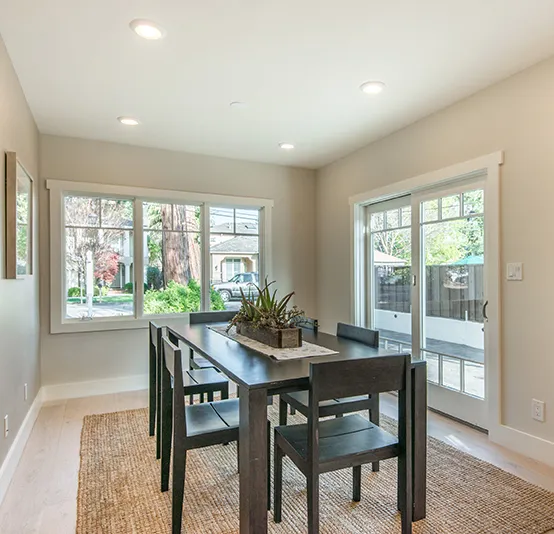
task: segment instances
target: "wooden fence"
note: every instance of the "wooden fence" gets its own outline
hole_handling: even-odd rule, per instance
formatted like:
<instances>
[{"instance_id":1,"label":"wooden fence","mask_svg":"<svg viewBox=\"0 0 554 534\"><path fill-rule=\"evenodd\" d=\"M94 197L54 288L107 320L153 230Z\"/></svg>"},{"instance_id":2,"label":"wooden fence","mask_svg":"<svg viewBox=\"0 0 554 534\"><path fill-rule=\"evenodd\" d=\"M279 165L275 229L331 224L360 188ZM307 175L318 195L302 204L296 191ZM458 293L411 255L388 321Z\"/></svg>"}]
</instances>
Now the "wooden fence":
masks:
<instances>
[{"instance_id":1,"label":"wooden fence","mask_svg":"<svg viewBox=\"0 0 554 534\"><path fill-rule=\"evenodd\" d=\"M482 310L484 293L483 265L434 265L426 267L426 315L432 317L441 317L483 323L483 318ZM376 309L406 313L410 313L411 295L411 266L396 267L379 265L375 267L375 278L377 290L376 301Z\"/></svg>"}]
</instances>

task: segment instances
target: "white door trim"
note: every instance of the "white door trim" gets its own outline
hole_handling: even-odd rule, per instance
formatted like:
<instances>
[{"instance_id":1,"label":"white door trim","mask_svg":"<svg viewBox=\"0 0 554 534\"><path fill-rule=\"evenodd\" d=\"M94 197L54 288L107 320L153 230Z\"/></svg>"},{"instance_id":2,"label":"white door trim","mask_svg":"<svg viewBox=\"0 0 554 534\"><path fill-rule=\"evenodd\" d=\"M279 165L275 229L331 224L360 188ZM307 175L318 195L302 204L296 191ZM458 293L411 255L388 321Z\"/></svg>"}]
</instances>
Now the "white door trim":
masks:
<instances>
[{"instance_id":1,"label":"white door trim","mask_svg":"<svg viewBox=\"0 0 554 534\"><path fill-rule=\"evenodd\" d=\"M362 319L365 318L364 293L365 289L363 261L364 231L363 207L400 196L417 192L481 174L486 174L485 183L485 246L487 257L485 268L485 279L489 321L486 330L485 340L486 366L486 396L488 404L488 427L492 435L500 435L497 431L502 424L501 399L501 350L500 327L501 322L500 293L501 268L500 261L500 217L499 200L500 166L503 162L503 152L499 151L481 157L417 176L350 197L351 215L351 261L353 277L351 288L352 299L351 318L355 324L363 325Z\"/></svg>"}]
</instances>

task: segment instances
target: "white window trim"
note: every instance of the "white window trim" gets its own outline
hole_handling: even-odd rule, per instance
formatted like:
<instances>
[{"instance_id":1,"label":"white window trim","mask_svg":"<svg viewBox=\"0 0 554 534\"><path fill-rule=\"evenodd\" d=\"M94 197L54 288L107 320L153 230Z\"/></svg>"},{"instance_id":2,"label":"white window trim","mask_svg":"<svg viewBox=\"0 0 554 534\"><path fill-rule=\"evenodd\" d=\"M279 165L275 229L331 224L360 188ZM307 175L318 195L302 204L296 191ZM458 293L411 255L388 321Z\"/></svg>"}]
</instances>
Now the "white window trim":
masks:
<instances>
[{"instance_id":1,"label":"white window trim","mask_svg":"<svg viewBox=\"0 0 554 534\"><path fill-rule=\"evenodd\" d=\"M261 280L271 275L272 260L271 255L272 246L271 231L273 200L263 198L245 197L134 187L56 180L48 179L45 184L49 191L50 217L50 333L54 334L147 328L149 321L153 319L169 322L187 320L189 314L142 315L143 293L143 252L142 202L135 202L134 223L134 283L138 289L135 294L135 315L126 317L114 317L82 321L65 319L65 263L63 259L64 243L63 197L68 194L83 194L126 198L160 202L197 204L203 206L201 223L202 245L202 280L210 280L209 229L209 207L214 206L223 206L227 208L258 208L260 212L259 248L260 252L259 271ZM209 284L203 283L202 302L209 306L210 299Z\"/></svg>"},{"instance_id":2,"label":"white window trim","mask_svg":"<svg viewBox=\"0 0 554 534\"><path fill-rule=\"evenodd\" d=\"M500 167L503 163L503 152L499 151L481 157L401 181L350 197L351 217L351 273L353 273L351 288L351 318L354 324L364 325L366 317L365 302L367 279L364 271L365 259L364 229L365 225L366 206L428 189L480 175L486 173L485 216L488 223L485 227L485 245L487 252L487 263L485 281L487 289L488 311L489 320L487 326L486 345L487 363L486 361L487 383L488 421L489 435L493 441L501 442L500 434L503 429L501 395L501 322L500 289L502 268L500 261L500 212L499 201Z\"/></svg>"}]
</instances>

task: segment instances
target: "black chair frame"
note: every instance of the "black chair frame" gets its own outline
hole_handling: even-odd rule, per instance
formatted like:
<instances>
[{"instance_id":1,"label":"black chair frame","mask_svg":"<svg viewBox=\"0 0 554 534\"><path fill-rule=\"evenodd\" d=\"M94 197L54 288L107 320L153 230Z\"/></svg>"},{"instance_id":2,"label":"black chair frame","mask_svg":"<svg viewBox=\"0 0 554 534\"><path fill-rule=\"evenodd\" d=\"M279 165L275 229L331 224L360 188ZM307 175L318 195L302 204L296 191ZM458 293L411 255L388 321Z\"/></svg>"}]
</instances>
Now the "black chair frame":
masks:
<instances>
[{"instance_id":1,"label":"black chair frame","mask_svg":"<svg viewBox=\"0 0 554 534\"><path fill-rule=\"evenodd\" d=\"M308 518L308 534L319 534L319 474L353 467L353 501L361 500L361 465L398 457L398 507L401 512L402 524L402 534L411 534L413 511L412 464L412 430L411 409L412 395L411 356L393 355L344 362L328 362L310 365L309 415L307 425L279 426L274 429L274 520L280 523L282 512L282 465L284 455L288 456L307 478ZM338 419L320 421L320 403L338 397L375 394L397 390L399 411L398 439L359 415L351 415Z\"/></svg>"},{"instance_id":2,"label":"black chair frame","mask_svg":"<svg viewBox=\"0 0 554 534\"><path fill-rule=\"evenodd\" d=\"M170 469L172 463L172 534L181 534L185 481L187 451L220 444L224 445L237 441L237 457L239 457L239 398L186 406L183 391L183 383L182 352L166 337L162 337L162 355L164 362L162 377L162 407L161 492L168 491ZM268 420L268 472L270 468L270 424ZM270 482L268 476L268 510L270 505Z\"/></svg>"},{"instance_id":3,"label":"black chair frame","mask_svg":"<svg viewBox=\"0 0 554 534\"><path fill-rule=\"evenodd\" d=\"M149 431L151 436L156 435L156 459L161 458L161 405L162 387L161 383L164 363L162 356L162 346L163 328L155 323L150 321L149 328ZM183 394L189 396L190 404L194 404L194 395L199 395L201 404L207 396L208 402L214 401L214 393L220 392L222 400L229 398L229 381L221 374L212 369L198 370L184 371L183 379Z\"/></svg>"}]
</instances>

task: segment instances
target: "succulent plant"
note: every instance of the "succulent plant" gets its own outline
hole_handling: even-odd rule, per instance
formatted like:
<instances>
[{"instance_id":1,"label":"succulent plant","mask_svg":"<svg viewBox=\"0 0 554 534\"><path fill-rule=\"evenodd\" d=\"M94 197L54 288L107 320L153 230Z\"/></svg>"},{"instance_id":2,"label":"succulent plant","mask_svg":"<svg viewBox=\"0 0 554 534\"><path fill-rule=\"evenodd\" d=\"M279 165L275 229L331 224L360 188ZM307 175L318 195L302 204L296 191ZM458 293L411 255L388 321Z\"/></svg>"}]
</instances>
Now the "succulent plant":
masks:
<instances>
[{"instance_id":1,"label":"succulent plant","mask_svg":"<svg viewBox=\"0 0 554 534\"><path fill-rule=\"evenodd\" d=\"M258 296L255 301L251 298L247 297L241 288L241 308L229 324L227 331L232 327L240 323L248 322L255 327L278 329L295 328L297 319L304 316L304 312L295 305L289 309L287 306L295 292L292 292L280 299L277 298L277 290L271 291L270 287L275 281L269 282L266 277L265 284L262 288L254 284L258 291Z\"/></svg>"}]
</instances>

